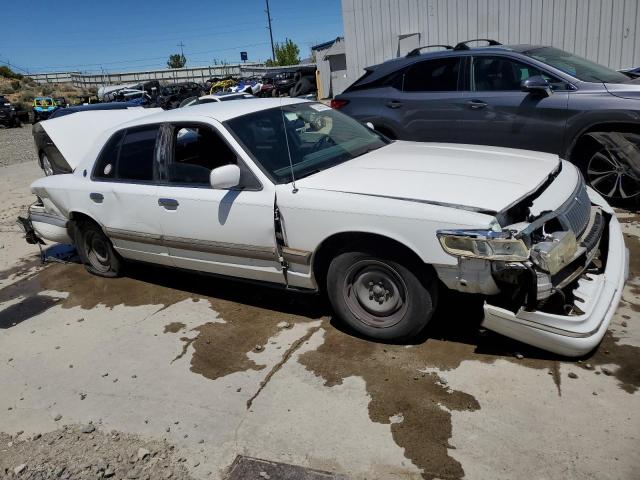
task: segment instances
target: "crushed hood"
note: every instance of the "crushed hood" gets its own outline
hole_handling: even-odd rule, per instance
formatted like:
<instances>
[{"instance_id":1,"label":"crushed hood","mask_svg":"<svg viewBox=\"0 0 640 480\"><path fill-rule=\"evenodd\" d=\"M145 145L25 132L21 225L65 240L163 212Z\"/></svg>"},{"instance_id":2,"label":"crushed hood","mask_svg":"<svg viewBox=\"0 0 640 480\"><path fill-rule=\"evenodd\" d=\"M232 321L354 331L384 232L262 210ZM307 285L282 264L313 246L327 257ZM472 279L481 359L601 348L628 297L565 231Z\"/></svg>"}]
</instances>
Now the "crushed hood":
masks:
<instances>
[{"instance_id":1,"label":"crushed hood","mask_svg":"<svg viewBox=\"0 0 640 480\"><path fill-rule=\"evenodd\" d=\"M120 110L100 110L79 112L45 121L39 123L65 160L72 171L78 166L95 144L98 139L108 130L126 122L144 116L164 111L158 108L143 108L139 107Z\"/></svg>"},{"instance_id":2,"label":"crushed hood","mask_svg":"<svg viewBox=\"0 0 640 480\"><path fill-rule=\"evenodd\" d=\"M560 160L557 155L531 151L470 145L424 143L397 141L389 145L347 162L297 181L296 186L303 189L314 189L419 201L487 212L501 211L541 186L558 166Z\"/></svg>"}]
</instances>

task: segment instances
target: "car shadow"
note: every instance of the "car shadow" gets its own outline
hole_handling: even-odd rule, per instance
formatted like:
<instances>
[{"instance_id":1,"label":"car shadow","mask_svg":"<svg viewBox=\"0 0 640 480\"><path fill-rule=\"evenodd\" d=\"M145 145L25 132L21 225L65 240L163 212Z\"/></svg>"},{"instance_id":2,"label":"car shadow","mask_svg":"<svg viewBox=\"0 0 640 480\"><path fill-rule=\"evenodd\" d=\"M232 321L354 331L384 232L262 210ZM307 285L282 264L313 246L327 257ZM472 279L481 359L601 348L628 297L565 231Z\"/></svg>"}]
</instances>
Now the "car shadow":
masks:
<instances>
[{"instance_id":1,"label":"car shadow","mask_svg":"<svg viewBox=\"0 0 640 480\"><path fill-rule=\"evenodd\" d=\"M336 317L325 295L284 289L283 287L182 270L172 270L171 275L167 275L167 268L146 264L131 264L127 270L127 276L133 279L198 295L299 316L314 320L326 317L331 326L346 335L374 342L392 345L423 345L427 347L430 340L460 343L472 346L476 354L513 357L517 353L531 359L555 360L563 357L535 348L487 330L481 327L484 300L479 296L452 292L442 288L436 313L425 329L412 339L400 342L373 340L358 333Z\"/></svg>"}]
</instances>

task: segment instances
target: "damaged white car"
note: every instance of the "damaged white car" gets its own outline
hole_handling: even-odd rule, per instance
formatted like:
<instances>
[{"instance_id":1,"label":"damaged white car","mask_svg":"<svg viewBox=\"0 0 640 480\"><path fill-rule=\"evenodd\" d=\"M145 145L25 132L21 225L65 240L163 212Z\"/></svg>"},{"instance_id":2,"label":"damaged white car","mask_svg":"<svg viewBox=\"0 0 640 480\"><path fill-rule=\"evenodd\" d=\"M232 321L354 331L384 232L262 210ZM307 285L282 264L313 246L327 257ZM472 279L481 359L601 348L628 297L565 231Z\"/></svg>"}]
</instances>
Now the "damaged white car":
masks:
<instances>
[{"instance_id":1,"label":"damaged white car","mask_svg":"<svg viewBox=\"0 0 640 480\"><path fill-rule=\"evenodd\" d=\"M132 120L124 121L127 112L85 112L41 123L50 143L73 172L45 177L34 182L31 189L38 199L24 222L30 241L74 242L89 272L107 277L118 275L128 260L145 262L279 284L291 289L325 290L337 315L358 332L376 339L396 340L414 336L426 326L436 308L439 288L447 288L485 296L484 327L561 355L580 356L598 345L617 306L627 274L628 256L618 221L606 201L586 186L577 168L554 155L501 148L391 141L348 117L321 104L291 99L259 99L201 105L160 113L130 113Z\"/></svg>"}]
</instances>

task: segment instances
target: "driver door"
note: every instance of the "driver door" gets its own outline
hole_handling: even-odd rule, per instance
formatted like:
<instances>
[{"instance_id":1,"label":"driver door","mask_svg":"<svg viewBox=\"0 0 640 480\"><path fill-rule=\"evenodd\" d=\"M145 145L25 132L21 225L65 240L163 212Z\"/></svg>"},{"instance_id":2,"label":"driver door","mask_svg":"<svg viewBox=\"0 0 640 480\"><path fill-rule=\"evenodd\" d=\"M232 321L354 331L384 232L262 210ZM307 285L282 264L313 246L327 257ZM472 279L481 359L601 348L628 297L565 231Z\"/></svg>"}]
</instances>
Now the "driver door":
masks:
<instances>
[{"instance_id":1,"label":"driver door","mask_svg":"<svg viewBox=\"0 0 640 480\"><path fill-rule=\"evenodd\" d=\"M459 128L460 142L471 144L490 145L559 153L563 146L565 126L568 113L568 85L561 81L557 81L534 67L509 57L495 55L472 57L470 88L463 93L461 100L461 111ZM547 97L521 91L521 81L536 75L541 75L549 80L553 88L553 94Z\"/></svg>"},{"instance_id":2,"label":"driver door","mask_svg":"<svg viewBox=\"0 0 640 480\"><path fill-rule=\"evenodd\" d=\"M188 269L278 283L284 283L284 276L275 251L274 212L275 190L273 185L262 185L240 158L217 129L210 125L182 123L167 124L164 129L167 162L166 179L158 188L158 202L165 245L175 266ZM209 179L211 170L224 165L236 163L241 169L241 186L225 190L212 189Z\"/></svg>"}]
</instances>

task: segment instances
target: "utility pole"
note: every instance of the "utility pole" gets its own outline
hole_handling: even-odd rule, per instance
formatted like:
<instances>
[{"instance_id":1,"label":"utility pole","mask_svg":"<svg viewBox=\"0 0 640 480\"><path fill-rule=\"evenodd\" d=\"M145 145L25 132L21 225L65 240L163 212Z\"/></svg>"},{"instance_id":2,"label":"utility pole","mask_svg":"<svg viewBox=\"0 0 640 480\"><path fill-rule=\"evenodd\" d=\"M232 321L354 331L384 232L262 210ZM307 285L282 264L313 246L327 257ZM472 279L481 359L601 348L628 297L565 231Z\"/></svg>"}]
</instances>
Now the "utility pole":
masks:
<instances>
[{"instance_id":1,"label":"utility pole","mask_svg":"<svg viewBox=\"0 0 640 480\"><path fill-rule=\"evenodd\" d=\"M271 46L272 54L272 60L275 64L275 51L273 39L272 28L272 20L270 15L269 0L266 0L266 10L268 22L268 26L270 37Z\"/></svg>"}]
</instances>

